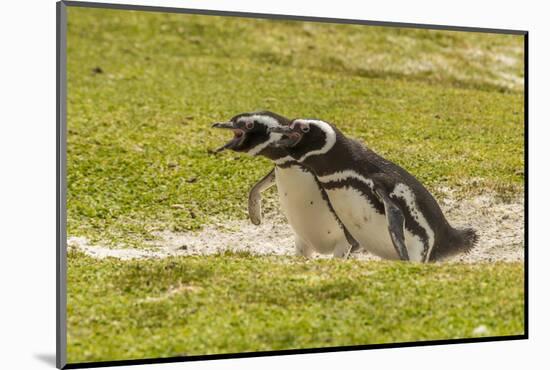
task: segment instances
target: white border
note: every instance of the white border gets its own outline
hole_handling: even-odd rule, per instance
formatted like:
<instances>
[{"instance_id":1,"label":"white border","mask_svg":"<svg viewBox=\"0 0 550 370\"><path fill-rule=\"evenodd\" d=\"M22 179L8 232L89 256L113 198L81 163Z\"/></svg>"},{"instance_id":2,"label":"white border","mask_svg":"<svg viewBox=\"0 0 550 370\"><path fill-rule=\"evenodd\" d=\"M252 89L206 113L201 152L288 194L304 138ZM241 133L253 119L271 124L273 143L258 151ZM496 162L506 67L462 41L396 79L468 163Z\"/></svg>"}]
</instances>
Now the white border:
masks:
<instances>
[{"instance_id":1,"label":"white border","mask_svg":"<svg viewBox=\"0 0 550 370\"><path fill-rule=\"evenodd\" d=\"M0 137L0 158L2 162L1 194L2 256L1 280L3 301L1 318L3 346L2 368L23 369L53 368L52 362L44 361L55 353L55 54L55 1L49 0L5 1L0 24L2 37L2 133ZM250 0L216 1L157 0L141 1L128 0L111 2L166 6L359 19L496 28L526 29L530 31L530 76L530 104L532 108L530 119L530 175L531 185L530 240L531 280L530 341L520 341L394 349L196 362L119 368L186 369L269 369L292 368L362 369L366 368L449 369L481 368L520 369L529 364L548 363L545 355L550 331L548 285L550 278L546 262L550 260L550 249L545 231L550 200L547 196L548 170L547 166L549 129L547 108L549 97L549 23L544 2L463 0L454 2L422 1L361 2L348 0L333 2L284 0L259 2Z\"/></svg>"}]
</instances>

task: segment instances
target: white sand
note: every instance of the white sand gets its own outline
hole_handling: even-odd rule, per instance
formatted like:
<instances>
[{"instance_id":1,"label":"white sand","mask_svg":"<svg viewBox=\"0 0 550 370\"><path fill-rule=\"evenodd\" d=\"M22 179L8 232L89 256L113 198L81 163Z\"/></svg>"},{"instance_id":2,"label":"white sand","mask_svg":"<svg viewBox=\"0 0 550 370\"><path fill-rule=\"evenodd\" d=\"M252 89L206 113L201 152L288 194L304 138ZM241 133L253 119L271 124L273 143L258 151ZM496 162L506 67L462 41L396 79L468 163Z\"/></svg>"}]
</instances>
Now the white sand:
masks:
<instances>
[{"instance_id":1,"label":"white sand","mask_svg":"<svg viewBox=\"0 0 550 370\"><path fill-rule=\"evenodd\" d=\"M87 239L82 237L68 237L69 248L77 248L95 258L113 257L122 259L147 258L162 258L181 255L203 255L214 254L226 251L244 251L259 255L294 255L293 235L280 211L275 207L264 217L261 225L255 226L247 220L242 220L216 223L205 226L201 231L176 233L169 231L155 233L156 240L148 245L147 249L124 248L120 249L97 245L91 245ZM472 226L477 229L480 237L476 247L470 254L453 257L450 261L462 261L468 263L502 261L523 261L524 255L524 204L522 198L509 202L498 201L496 197L488 195L458 201L447 191L448 197L439 203L450 223L456 227ZM374 260L378 258L367 253L354 253L353 258ZM314 256L318 258L331 256Z\"/></svg>"}]
</instances>

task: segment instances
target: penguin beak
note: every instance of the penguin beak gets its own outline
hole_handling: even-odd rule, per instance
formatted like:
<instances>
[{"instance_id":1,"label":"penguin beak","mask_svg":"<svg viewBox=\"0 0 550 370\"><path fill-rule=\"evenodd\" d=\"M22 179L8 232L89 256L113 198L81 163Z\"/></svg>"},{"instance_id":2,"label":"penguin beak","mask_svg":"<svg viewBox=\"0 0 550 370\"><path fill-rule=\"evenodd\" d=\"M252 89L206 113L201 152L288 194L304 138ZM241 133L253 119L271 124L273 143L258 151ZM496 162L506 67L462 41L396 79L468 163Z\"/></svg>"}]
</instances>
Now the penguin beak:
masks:
<instances>
[{"instance_id":1,"label":"penguin beak","mask_svg":"<svg viewBox=\"0 0 550 370\"><path fill-rule=\"evenodd\" d=\"M269 127L268 130L269 133L274 133L287 134L292 132L292 129L288 126L277 126L275 127Z\"/></svg>"},{"instance_id":2,"label":"penguin beak","mask_svg":"<svg viewBox=\"0 0 550 370\"><path fill-rule=\"evenodd\" d=\"M268 133L273 133L282 134L282 138L272 144L275 147L282 148L286 148L295 146L299 142L302 137L300 133L295 131L288 126L281 126L277 127L272 127L268 129Z\"/></svg>"},{"instance_id":3,"label":"penguin beak","mask_svg":"<svg viewBox=\"0 0 550 370\"><path fill-rule=\"evenodd\" d=\"M211 127L214 128L232 129L234 129L235 128L233 122L215 122L217 123L213 123Z\"/></svg>"},{"instance_id":4,"label":"penguin beak","mask_svg":"<svg viewBox=\"0 0 550 370\"><path fill-rule=\"evenodd\" d=\"M234 133L234 137L228 142L213 152L218 153L226 149L234 149L240 145L244 140L245 136L243 130L236 128L233 122L218 122L212 124L211 128L231 129Z\"/></svg>"}]
</instances>

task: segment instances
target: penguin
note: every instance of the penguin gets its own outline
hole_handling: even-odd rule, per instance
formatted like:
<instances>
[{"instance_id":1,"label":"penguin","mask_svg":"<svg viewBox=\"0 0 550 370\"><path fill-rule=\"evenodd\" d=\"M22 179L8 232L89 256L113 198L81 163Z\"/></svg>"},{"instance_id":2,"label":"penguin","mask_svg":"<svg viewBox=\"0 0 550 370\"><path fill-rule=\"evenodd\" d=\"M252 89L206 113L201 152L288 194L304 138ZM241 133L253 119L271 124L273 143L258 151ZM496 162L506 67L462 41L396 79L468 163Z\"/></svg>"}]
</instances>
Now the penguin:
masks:
<instances>
[{"instance_id":1,"label":"penguin","mask_svg":"<svg viewBox=\"0 0 550 370\"><path fill-rule=\"evenodd\" d=\"M478 239L477 232L473 228L456 229L449 224L437 202L427 189L412 175L401 167L382 157L360 143L347 137L333 125L325 121L309 119L295 119L288 126L270 127L269 132L283 134L280 140L271 145L286 149L289 156L312 171L322 185L338 217L361 247L385 259L425 262L441 260L460 253L467 253L473 248Z\"/></svg>"},{"instance_id":2,"label":"penguin","mask_svg":"<svg viewBox=\"0 0 550 370\"><path fill-rule=\"evenodd\" d=\"M228 149L254 156L261 155L273 161L275 167L256 184L252 188L249 194L248 205L249 216L252 222L257 225L261 223L261 192L276 184L282 210L295 236L295 251L297 255L309 258L314 251L323 254L332 254L337 258L347 258L352 249L358 249L358 245L337 217L325 191L312 173L305 167L289 157L284 149L271 145L281 138L281 134L268 132L269 128L281 127L290 123L289 119L269 111L245 113L234 116L230 121L214 123L211 127L231 130L235 133L233 138L215 152L219 152Z\"/></svg>"}]
</instances>

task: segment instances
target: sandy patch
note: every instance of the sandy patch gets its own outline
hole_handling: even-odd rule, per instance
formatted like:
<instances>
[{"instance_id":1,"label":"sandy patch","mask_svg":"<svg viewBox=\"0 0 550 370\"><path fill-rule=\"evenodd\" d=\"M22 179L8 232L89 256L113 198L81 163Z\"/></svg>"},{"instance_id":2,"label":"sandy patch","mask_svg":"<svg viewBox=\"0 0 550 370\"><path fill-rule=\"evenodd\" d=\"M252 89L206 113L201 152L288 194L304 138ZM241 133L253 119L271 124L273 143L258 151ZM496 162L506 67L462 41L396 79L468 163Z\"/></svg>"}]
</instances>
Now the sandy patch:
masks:
<instances>
[{"instance_id":1,"label":"sandy patch","mask_svg":"<svg viewBox=\"0 0 550 370\"><path fill-rule=\"evenodd\" d=\"M128 248L124 248L120 249L91 244L87 238L83 237L71 237L73 236L67 238L67 245L69 249L74 248L78 249L92 257L100 259L110 257L118 258L124 260L129 260L139 258L161 258L171 256L170 250L165 248L147 250Z\"/></svg>"},{"instance_id":2,"label":"sandy patch","mask_svg":"<svg viewBox=\"0 0 550 370\"><path fill-rule=\"evenodd\" d=\"M511 202L503 202L490 195L484 195L469 199L458 201L452 198L445 198L440 204L450 223L456 227L473 226L478 232L480 237L477 245L469 255L454 256L451 260L468 262L519 261L524 261L524 202L522 197Z\"/></svg>"},{"instance_id":3,"label":"sandy patch","mask_svg":"<svg viewBox=\"0 0 550 370\"><path fill-rule=\"evenodd\" d=\"M294 255L293 235L282 214L276 210L264 216L262 224L258 226L253 225L247 220L220 222L205 226L201 231L178 233L167 231L155 233L157 240L149 244L147 249L118 249L90 244L86 238L78 237L68 237L69 248L77 248L89 255L96 258L114 257L126 260L138 258L161 258L184 255L206 255L220 253L227 251L246 252L257 255ZM523 199L517 199L511 202L504 202L491 195L478 196L472 199L456 200L448 190L449 196L441 201L440 204L450 223L456 227L472 226L479 231L479 242L470 254L453 257L450 261L460 261L469 263L503 261L524 261L524 206ZM357 252L352 258L374 260L379 258L364 252ZM314 256L318 258L331 256Z\"/></svg>"}]
</instances>

